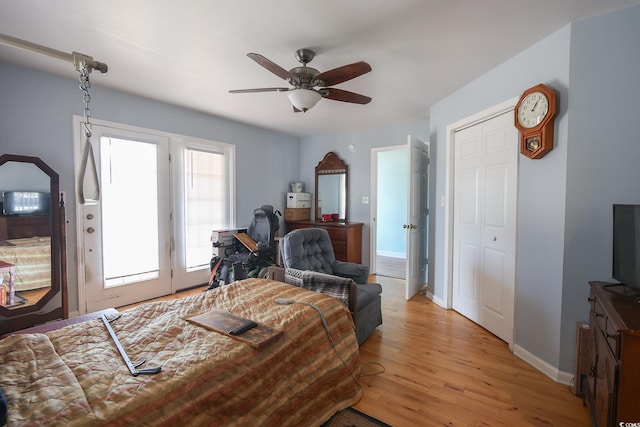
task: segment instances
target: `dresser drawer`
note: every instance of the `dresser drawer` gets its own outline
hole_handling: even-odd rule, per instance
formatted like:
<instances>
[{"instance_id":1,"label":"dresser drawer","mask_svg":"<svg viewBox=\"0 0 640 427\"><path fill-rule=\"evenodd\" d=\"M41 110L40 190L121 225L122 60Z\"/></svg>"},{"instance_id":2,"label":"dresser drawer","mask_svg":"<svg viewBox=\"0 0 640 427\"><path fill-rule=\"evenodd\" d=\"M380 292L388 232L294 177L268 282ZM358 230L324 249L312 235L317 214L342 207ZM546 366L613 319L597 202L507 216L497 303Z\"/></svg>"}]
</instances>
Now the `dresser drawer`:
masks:
<instances>
[{"instance_id":1,"label":"dresser drawer","mask_svg":"<svg viewBox=\"0 0 640 427\"><path fill-rule=\"evenodd\" d=\"M285 221L287 231L291 231L302 228L321 228L327 231L333 247L336 260L357 263L361 263L362 240L362 223L323 222L319 221Z\"/></svg>"},{"instance_id":2,"label":"dresser drawer","mask_svg":"<svg viewBox=\"0 0 640 427\"><path fill-rule=\"evenodd\" d=\"M346 242L347 238L347 229L327 228L326 229L332 241L332 243L341 242Z\"/></svg>"},{"instance_id":3,"label":"dresser drawer","mask_svg":"<svg viewBox=\"0 0 640 427\"><path fill-rule=\"evenodd\" d=\"M3 230L0 233L2 236L1 240L8 239L15 239L32 237L37 236L51 236L50 225L50 218L47 216L9 216L7 217L1 217L0 226Z\"/></svg>"},{"instance_id":4,"label":"dresser drawer","mask_svg":"<svg viewBox=\"0 0 640 427\"><path fill-rule=\"evenodd\" d=\"M617 358L620 356L619 349L620 334L615 326L607 316L606 329L603 330L607 343L612 354Z\"/></svg>"},{"instance_id":5,"label":"dresser drawer","mask_svg":"<svg viewBox=\"0 0 640 427\"><path fill-rule=\"evenodd\" d=\"M607 317L604 310L597 299L595 299L592 309L591 314L592 320L598 327L601 331L605 332L607 325Z\"/></svg>"},{"instance_id":6,"label":"dresser drawer","mask_svg":"<svg viewBox=\"0 0 640 427\"><path fill-rule=\"evenodd\" d=\"M607 315L605 310L597 299L595 299L590 315L591 319L591 323L597 326L596 330L600 332L609 348L609 350L615 357L619 357L619 342L620 336L616 327Z\"/></svg>"}]
</instances>

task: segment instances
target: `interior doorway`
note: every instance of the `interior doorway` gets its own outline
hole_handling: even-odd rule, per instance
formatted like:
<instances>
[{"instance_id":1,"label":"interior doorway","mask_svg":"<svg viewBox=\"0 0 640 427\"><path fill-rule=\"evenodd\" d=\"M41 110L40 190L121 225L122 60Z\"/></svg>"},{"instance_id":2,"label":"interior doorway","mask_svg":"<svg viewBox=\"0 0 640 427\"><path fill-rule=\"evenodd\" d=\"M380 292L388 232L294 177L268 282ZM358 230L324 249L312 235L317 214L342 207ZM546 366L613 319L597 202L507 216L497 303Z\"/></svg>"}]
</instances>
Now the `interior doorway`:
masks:
<instances>
[{"instance_id":1,"label":"interior doorway","mask_svg":"<svg viewBox=\"0 0 640 427\"><path fill-rule=\"evenodd\" d=\"M429 164L429 145L408 134L406 145L372 149L372 157L371 256L371 271L378 275L405 279L405 296L408 301L426 285L426 275L428 264L427 244L428 238L428 186Z\"/></svg>"},{"instance_id":2,"label":"interior doorway","mask_svg":"<svg viewBox=\"0 0 640 427\"><path fill-rule=\"evenodd\" d=\"M375 227L376 242L374 255L375 259L375 273L382 276L406 279L406 235L402 227L406 220L407 214L407 180L405 174L398 171L405 171L408 160L408 146L394 146L380 149L375 151L376 177L377 186L376 190L377 212Z\"/></svg>"}]
</instances>

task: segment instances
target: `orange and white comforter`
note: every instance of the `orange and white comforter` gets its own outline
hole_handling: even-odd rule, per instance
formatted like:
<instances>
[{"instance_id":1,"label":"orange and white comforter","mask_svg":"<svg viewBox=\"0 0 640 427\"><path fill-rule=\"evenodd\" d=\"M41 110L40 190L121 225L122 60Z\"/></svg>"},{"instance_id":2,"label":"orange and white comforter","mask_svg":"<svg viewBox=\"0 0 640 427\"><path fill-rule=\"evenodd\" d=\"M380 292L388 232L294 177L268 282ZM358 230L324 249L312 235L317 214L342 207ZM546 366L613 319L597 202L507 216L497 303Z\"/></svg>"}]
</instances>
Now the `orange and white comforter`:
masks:
<instances>
[{"instance_id":1,"label":"orange and white comforter","mask_svg":"<svg viewBox=\"0 0 640 427\"><path fill-rule=\"evenodd\" d=\"M357 402L361 396L359 355L352 318L345 305L330 297L267 279L248 279L214 290L172 301L145 304L122 313L111 325L133 363L148 359L140 368L162 366L159 374L132 376L123 362L102 321L97 319L43 334L14 335L0 341L0 384L8 400L8 425L113 426L303 426L320 425L334 413ZM227 311L283 331L283 335L258 350L233 338L194 325L183 319L215 309ZM276 305L276 297L285 297L314 304L324 312L335 348L328 337L317 311L305 304Z\"/></svg>"}]
</instances>

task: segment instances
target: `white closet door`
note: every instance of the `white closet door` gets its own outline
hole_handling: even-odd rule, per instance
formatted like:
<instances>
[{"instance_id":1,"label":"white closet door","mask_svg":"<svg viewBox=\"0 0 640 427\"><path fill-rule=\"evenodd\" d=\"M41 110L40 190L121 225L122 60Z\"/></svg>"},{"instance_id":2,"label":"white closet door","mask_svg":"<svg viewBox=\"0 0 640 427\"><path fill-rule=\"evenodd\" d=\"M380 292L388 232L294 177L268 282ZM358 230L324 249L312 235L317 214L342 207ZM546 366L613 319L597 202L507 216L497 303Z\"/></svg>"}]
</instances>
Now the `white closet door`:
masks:
<instances>
[{"instance_id":1,"label":"white closet door","mask_svg":"<svg viewBox=\"0 0 640 427\"><path fill-rule=\"evenodd\" d=\"M513 322L514 312L517 170L518 152L518 134L513 124L512 111L457 132L454 143L454 189L453 308L510 344L513 340Z\"/></svg>"}]
</instances>

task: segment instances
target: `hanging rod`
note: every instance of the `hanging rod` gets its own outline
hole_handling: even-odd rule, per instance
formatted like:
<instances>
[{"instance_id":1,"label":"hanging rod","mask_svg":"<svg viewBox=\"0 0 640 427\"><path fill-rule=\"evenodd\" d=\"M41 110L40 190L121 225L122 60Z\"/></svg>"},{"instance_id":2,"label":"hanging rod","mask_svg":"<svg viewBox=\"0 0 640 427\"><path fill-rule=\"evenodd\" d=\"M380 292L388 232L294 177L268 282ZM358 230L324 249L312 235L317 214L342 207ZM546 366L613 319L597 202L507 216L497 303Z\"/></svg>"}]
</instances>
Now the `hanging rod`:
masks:
<instances>
[{"instance_id":1,"label":"hanging rod","mask_svg":"<svg viewBox=\"0 0 640 427\"><path fill-rule=\"evenodd\" d=\"M78 72L84 64L88 65L89 71L95 69L105 74L108 70L107 64L96 61L90 56L75 52L71 53L64 52L17 38L0 33L0 43L5 45L48 56L62 60L72 62Z\"/></svg>"}]
</instances>

